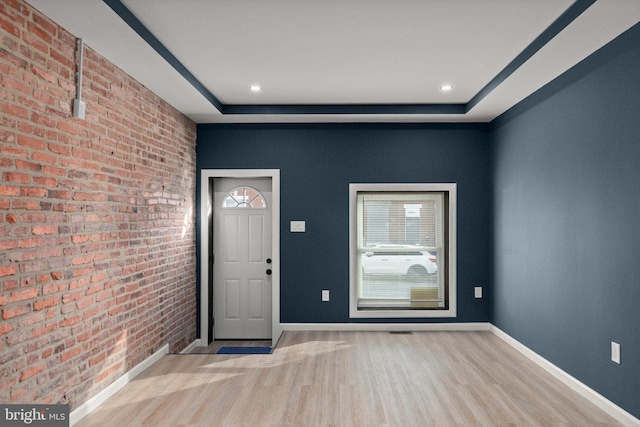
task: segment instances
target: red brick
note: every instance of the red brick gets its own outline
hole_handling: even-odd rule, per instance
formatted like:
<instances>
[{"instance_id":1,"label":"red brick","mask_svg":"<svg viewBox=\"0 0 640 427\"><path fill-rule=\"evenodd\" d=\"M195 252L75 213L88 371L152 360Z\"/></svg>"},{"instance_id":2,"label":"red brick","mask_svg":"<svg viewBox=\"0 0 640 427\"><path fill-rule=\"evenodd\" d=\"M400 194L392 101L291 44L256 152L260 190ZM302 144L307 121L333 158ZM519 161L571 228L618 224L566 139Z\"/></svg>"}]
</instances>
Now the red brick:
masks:
<instances>
[{"instance_id":1,"label":"red brick","mask_svg":"<svg viewBox=\"0 0 640 427\"><path fill-rule=\"evenodd\" d=\"M10 147L9 143L10 144L13 145L13 144L16 140L16 135L14 131L4 130L0 130L0 141L7 143L5 147L5 145L0 146L0 152L6 152L3 150Z\"/></svg>"},{"instance_id":2,"label":"red brick","mask_svg":"<svg viewBox=\"0 0 640 427\"><path fill-rule=\"evenodd\" d=\"M60 359L61 362L64 362L78 355L82 352L82 348L79 346L77 346L61 354Z\"/></svg>"},{"instance_id":3,"label":"red brick","mask_svg":"<svg viewBox=\"0 0 640 427\"><path fill-rule=\"evenodd\" d=\"M102 362L106 359L106 352L103 352L94 357L89 359L88 364L91 367L96 365Z\"/></svg>"},{"instance_id":4,"label":"red brick","mask_svg":"<svg viewBox=\"0 0 640 427\"><path fill-rule=\"evenodd\" d=\"M92 333L88 331L77 335L77 341L80 342L84 342L90 339L92 335Z\"/></svg>"},{"instance_id":5,"label":"red brick","mask_svg":"<svg viewBox=\"0 0 640 427\"><path fill-rule=\"evenodd\" d=\"M95 293L101 292L104 288L104 284L97 283L99 284L94 284L92 285L86 290L85 295L91 295Z\"/></svg>"},{"instance_id":6,"label":"red brick","mask_svg":"<svg viewBox=\"0 0 640 427\"><path fill-rule=\"evenodd\" d=\"M20 190L19 187L13 187L0 185L0 195L11 196L16 196L20 194Z\"/></svg>"},{"instance_id":7,"label":"red brick","mask_svg":"<svg viewBox=\"0 0 640 427\"><path fill-rule=\"evenodd\" d=\"M27 22L27 30L31 33L43 40L47 45L51 45L53 39L52 35L50 31L46 31L40 26L32 22Z\"/></svg>"},{"instance_id":8,"label":"red brick","mask_svg":"<svg viewBox=\"0 0 640 427\"><path fill-rule=\"evenodd\" d=\"M4 394L4 395L14 388L17 381L15 378L9 378L9 379L2 381L0 381L0 394Z\"/></svg>"},{"instance_id":9,"label":"red brick","mask_svg":"<svg viewBox=\"0 0 640 427\"><path fill-rule=\"evenodd\" d=\"M12 261L0 267L0 313L5 321L0 322L0 363L10 362L9 371L0 369L0 392L8 402L27 401L54 402L71 395L79 406L94 383L108 383L156 349L161 341L180 349L195 339L195 272L193 241L180 236L186 211L194 206L190 194L195 193L195 125L90 48L86 48L84 98L91 104L86 121L71 118L71 97L74 93L76 38L22 0L0 1L0 26L6 36L0 54L0 71L6 96L0 99L0 226L0 252ZM166 199L147 212L149 198ZM136 331L123 339L122 330ZM39 372L44 361L51 366Z\"/></svg>"},{"instance_id":10,"label":"red brick","mask_svg":"<svg viewBox=\"0 0 640 427\"><path fill-rule=\"evenodd\" d=\"M0 324L0 335L3 335L13 330L13 326L11 323L7 322L5 323Z\"/></svg>"},{"instance_id":11,"label":"red brick","mask_svg":"<svg viewBox=\"0 0 640 427\"><path fill-rule=\"evenodd\" d=\"M45 242L44 239L40 238L33 238L31 239L24 239L19 241L18 246L18 247L22 248L26 248L43 246Z\"/></svg>"},{"instance_id":12,"label":"red brick","mask_svg":"<svg viewBox=\"0 0 640 427\"><path fill-rule=\"evenodd\" d=\"M87 307L91 305L94 301L92 297L86 297L84 298L79 300L76 304L78 310L82 310Z\"/></svg>"},{"instance_id":13,"label":"red brick","mask_svg":"<svg viewBox=\"0 0 640 427\"><path fill-rule=\"evenodd\" d=\"M15 275L17 271L17 270L16 266L11 265L9 266L0 267L0 277L10 276L11 275Z\"/></svg>"},{"instance_id":14,"label":"red brick","mask_svg":"<svg viewBox=\"0 0 640 427\"><path fill-rule=\"evenodd\" d=\"M41 150L45 149L46 145L46 143L42 140L29 137L25 135L18 135L18 144L22 146L28 147L37 150Z\"/></svg>"},{"instance_id":15,"label":"red brick","mask_svg":"<svg viewBox=\"0 0 640 427\"><path fill-rule=\"evenodd\" d=\"M13 116L24 119L29 119L29 114L28 110L20 106L15 105L5 101L6 102L0 102L0 111L10 116Z\"/></svg>"},{"instance_id":16,"label":"red brick","mask_svg":"<svg viewBox=\"0 0 640 427\"><path fill-rule=\"evenodd\" d=\"M100 307L96 305L94 305L84 311L82 316L82 320L85 321L93 316L94 316L100 312Z\"/></svg>"},{"instance_id":17,"label":"red brick","mask_svg":"<svg viewBox=\"0 0 640 427\"><path fill-rule=\"evenodd\" d=\"M33 197L40 198L44 197L48 194L48 190L44 188L36 187L21 187L20 192L21 196L29 197Z\"/></svg>"},{"instance_id":18,"label":"red brick","mask_svg":"<svg viewBox=\"0 0 640 427\"><path fill-rule=\"evenodd\" d=\"M79 158L87 160L90 160L92 155L90 151L77 148L73 147L75 148L72 148L72 154L75 158Z\"/></svg>"},{"instance_id":19,"label":"red brick","mask_svg":"<svg viewBox=\"0 0 640 427\"><path fill-rule=\"evenodd\" d=\"M40 291L39 288L32 288L34 289L23 290L25 291L13 292L11 295L11 302L17 302L25 300L32 299L38 296Z\"/></svg>"},{"instance_id":20,"label":"red brick","mask_svg":"<svg viewBox=\"0 0 640 427\"><path fill-rule=\"evenodd\" d=\"M43 168L43 172L48 175L59 176L66 176L67 172L67 170L66 169L52 166L44 165Z\"/></svg>"},{"instance_id":21,"label":"red brick","mask_svg":"<svg viewBox=\"0 0 640 427\"><path fill-rule=\"evenodd\" d=\"M24 170L38 172L42 170L42 166L40 163L36 163L27 161L21 159L17 159L16 158L15 163L16 168L20 170Z\"/></svg>"},{"instance_id":22,"label":"red brick","mask_svg":"<svg viewBox=\"0 0 640 427\"><path fill-rule=\"evenodd\" d=\"M75 201L90 201L93 199L92 198L91 194L83 192L75 192L72 198Z\"/></svg>"},{"instance_id":23,"label":"red brick","mask_svg":"<svg viewBox=\"0 0 640 427\"><path fill-rule=\"evenodd\" d=\"M56 127L60 130L76 135L80 132L77 126L71 123L64 121L59 121Z\"/></svg>"},{"instance_id":24,"label":"red brick","mask_svg":"<svg viewBox=\"0 0 640 427\"><path fill-rule=\"evenodd\" d=\"M43 258L52 258L59 257L63 255L63 248L59 247L45 247L37 251L37 256ZM68 239L61 237L59 238L53 238L47 239L47 244L50 245L55 244L62 245L67 243ZM49 266L54 266L51 259L49 259L48 262ZM42 275L45 276L46 274Z\"/></svg>"},{"instance_id":25,"label":"red brick","mask_svg":"<svg viewBox=\"0 0 640 427\"><path fill-rule=\"evenodd\" d=\"M46 187L56 187L57 185L57 180L54 178L38 176L33 176L33 181L35 184L42 185Z\"/></svg>"},{"instance_id":26,"label":"red brick","mask_svg":"<svg viewBox=\"0 0 640 427\"><path fill-rule=\"evenodd\" d=\"M48 145L49 150L54 153L57 154L61 155L66 156L70 155L71 150L70 147L65 145L53 143L50 142Z\"/></svg>"},{"instance_id":27,"label":"red brick","mask_svg":"<svg viewBox=\"0 0 640 427\"><path fill-rule=\"evenodd\" d=\"M12 22L10 20L2 18L1 20L0 18L0 28L1 28L9 34L10 34L16 37L20 37L20 32L21 34L20 28Z\"/></svg>"},{"instance_id":28,"label":"red brick","mask_svg":"<svg viewBox=\"0 0 640 427\"><path fill-rule=\"evenodd\" d=\"M58 28L56 24L48 18L42 15L37 14L33 14L32 17L33 21L41 30L46 32L54 36L58 34L57 28Z\"/></svg>"},{"instance_id":29,"label":"red brick","mask_svg":"<svg viewBox=\"0 0 640 427\"><path fill-rule=\"evenodd\" d=\"M6 292L18 288L18 284L17 280L13 280L5 279L3 283L2 290Z\"/></svg>"},{"instance_id":30,"label":"red brick","mask_svg":"<svg viewBox=\"0 0 640 427\"><path fill-rule=\"evenodd\" d=\"M53 97L50 93L36 89L36 90L33 91L33 96L35 100L39 101L45 105L51 106L55 105L55 97Z\"/></svg>"},{"instance_id":31,"label":"red brick","mask_svg":"<svg viewBox=\"0 0 640 427\"><path fill-rule=\"evenodd\" d=\"M78 268L73 270L73 273L74 277L86 276L87 275L91 274L93 271L93 267L89 266L90 267ZM73 286L73 281L72 283L72 287L79 287L79 285L77 285Z\"/></svg>"},{"instance_id":32,"label":"red brick","mask_svg":"<svg viewBox=\"0 0 640 427\"><path fill-rule=\"evenodd\" d=\"M33 366L31 366L23 371L20 377L21 382L26 380L46 370L46 364L44 363L40 363L40 364Z\"/></svg>"},{"instance_id":33,"label":"red brick","mask_svg":"<svg viewBox=\"0 0 640 427\"><path fill-rule=\"evenodd\" d=\"M56 121L48 115L46 114L41 114L37 112L33 112L31 115L31 120L35 123L50 128L54 128L56 123Z\"/></svg>"},{"instance_id":34,"label":"red brick","mask_svg":"<svg viewBox=\"0 0 640 427\"><path fill-rule=\"evenodd\" d=\"M83 297L84 295L84 291L77 291L79 292L68 293L64 295L63 296L62 300L63 304L67 304L68 303L79 299Z\"/></svg>"},{"instance_id":35,"label":"red brick","mask_svg":"<svg viewBox=\"0 0 640 427\"><path fill-rule=\"evenodd\" d=\"M80 235L78 236L72 236L72 243L77 244L86 243L89 239L89 235Z\"/></svg>"},{"instance_id":36,"label":"red brick","mask_svg":"<svg viewBox=\"0 0 640 427\"><path fill-rule=\"evenodd\" d=\"M47 283L51 281L51 276L52 275L44 273L46 274L41 274L36 276L36 282L40 285L46 284Z\"/></svg>"},{"instance_id":37,"label":"red brick","mask_svg":"<svg viewBox=\"0 0 640 427\"><path fill-rule=\"evenodd\" d=\"M58 232L58 227L55 225L48 225L44 226L36 226L32 227L32 234L35 235L46 235L57 234Z\"/></svg>"},{"instance_id":38,"label":"red brick","mask_svg":"<svg viewBox=\"0 0 640 427\"><path fill-rule=\"evenodd\" d=\"M93 262L93 255L89 254L90 255L85 255L73 258L71 261L72 266L73 265L78 265L87 264Z\"/></svg>"},{"instance_id":39,"label":"red brick","mask_svg":"<svg viewBox=\"0 0 640 427\"><path fill-rule=\"evenodd\" d=\"M80 320L81 319L80 316L71 316L66 318L62 321L59 324L60 327L64 327L71 326L77 324Z\"/></svg>"},{"instance_id":40,"label":"red brick","mask_svg":"<svg viewBox=\"0 0 640 427\"><path fill-rule=\"evenodd\" d=\"M109 377L110 373L109 371L103 371L98 375L94 381L96 384L101 382L107 378Z\"/></svg>"},{"instance_id":41,"label":"red brick","mask_svg":"<svg viewBox=\"0 0 640 427\"><path fill-rule=\"evenodd\" d=\"M37 152L32 155L32 159L41 162L41 167L43 168L42 162L43 163L53 165L57 164L58 159L56 157L43 152Z\"/></svg>"},{"instance_id":42,"label":"red brick","mask_svg":"<svg viewBox=\"0 0 640 427\"><path fill-rule=\"evenodd\" d=\"M60 297L56 296L55 296L51 297L33 302L34 310L40 310L58 305L60 301Z\"/></svg>"},{"instance_id":43,"label":"red brick","mask_svg":"<svg viewBox=\"0 0 640 427\"><path fill-rule=\"evenodd\" d=\"M106 273L105 272L101 272L91 276L90 282L93 283L99 282L104 280L108 277Z\"/></svg>"},{"instance_id":44,"label":"red brick","mask_svg":"<svg viewBox=\"0 0 640 427\"><path fill-rule=\"evenodd\" d=\"M31 175L15 172L6 172L3 174L5 182L10 182L21 183L26 184L31 183Z\"/></svg>"},{"instance_id":45,"label":"red brick","mask_svg":"<svg viewBox=\"0 0 640 427\"><path fill-rule=\"evenodd\" d=\"M32 334L31 336L32 338L36 338L50 333L58 329L58 327L57 323L51 323L49 324L36 327L32 330Z\"/></svg>"},{"instance_id":46,"label":"red brick","mask_svg":"<svg viewBox=\"0 0 640 427\"><path fill-rule=\"evenodd\" d=\"M4 86L8 88L12 89L23 94L30 94L33 90L31 86L26 84L21 80L14 79L4 76L2 81ZM0 18L0 26L2 25L2 21Z\"/></svg>"},{"instance_id":47,"label":"red brick","mask_svg":"<svg viewBox=\"0 0 640 427\"><path fill-rule=\"evenodd\" d=\"M35 324L40 323L44 320L44 316L42 312L38 312L31 315L21 317L19 321L18 322L18 327L22 329Z\"/></svg>"},{"instance_id":48,"label":"red brick","mask_svg":"<svg viewBox=\"0 0 640 427\"><path fill-rule=\"evenodd\" d=\"M55 283L43 286L42 291L42 295L48 295L66 290L66 284L62 283Z\"/></svg>"},{"instance_id":49,"label":"red brick","mask_svg":"<svg viewBox=\"0 0 640 427\"><path fill-rule=\"evenodd\" d=\"M2 316L3 320L5 320L20 316L30 312L30 304L14 306L4 308L2 312Z\"/></svg>"},{"instance_id":50,"label":"red brick","mask_svg":"<svg viewBox=\"0 0 640 427\"><path fill-rule=\"evenodd\" d=\"M42 203L45 203L34 200L24 200L16 199L13 203L13 209L20 210L20 209L36 211L34 210L41 210Z\"/></svg>"},{"instance_id":51,"label":"red brick","mask_svg":"<svg viewBox=\"0 0 640 427\"><path fill-rule=\"evenodd\" d=\"M30 389L31 388L19 387L13 387L10 394L10 399L11 403L15 403L23 401L26 399L27 401L26 397Z\"/></svg>"},{"instance_id":52,"label":"red brick","mask_svg":"<svg viewBox=\"0 0 640 427\"><path fill-rule=\"evenodd\" d=\"M121 306L117 306L108 310L108 314L111 316L113 316L122 312L125 309Z\"/></svg>"}]
</instances>

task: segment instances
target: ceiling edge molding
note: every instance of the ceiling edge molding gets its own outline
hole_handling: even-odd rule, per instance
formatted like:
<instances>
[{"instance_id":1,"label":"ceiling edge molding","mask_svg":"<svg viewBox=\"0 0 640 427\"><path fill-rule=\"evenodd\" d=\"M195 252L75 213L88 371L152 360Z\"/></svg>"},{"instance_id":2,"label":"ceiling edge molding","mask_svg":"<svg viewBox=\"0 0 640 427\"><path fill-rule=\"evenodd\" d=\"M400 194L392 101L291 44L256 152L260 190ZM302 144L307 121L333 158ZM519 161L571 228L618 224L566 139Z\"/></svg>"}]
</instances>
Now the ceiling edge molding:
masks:
<instances>
[{"instance_id":1,"label":"ceiling edge molding","mask_svg":"<svg viewBox=\"0 0 640 427\"><path fill-rule=\"evenodd\" d=\"M441 114L464 115L480 102L556 36L596 2L596 0L577 0L544 31L534 40L467 103L461 104L348 104L224 104L190 72L120 0L103 0L117 15L215 107L222 115L304 115L308 114L325 115L335 114L350 115L383 115L436 115Z\"/></svg>"}]
</instances>

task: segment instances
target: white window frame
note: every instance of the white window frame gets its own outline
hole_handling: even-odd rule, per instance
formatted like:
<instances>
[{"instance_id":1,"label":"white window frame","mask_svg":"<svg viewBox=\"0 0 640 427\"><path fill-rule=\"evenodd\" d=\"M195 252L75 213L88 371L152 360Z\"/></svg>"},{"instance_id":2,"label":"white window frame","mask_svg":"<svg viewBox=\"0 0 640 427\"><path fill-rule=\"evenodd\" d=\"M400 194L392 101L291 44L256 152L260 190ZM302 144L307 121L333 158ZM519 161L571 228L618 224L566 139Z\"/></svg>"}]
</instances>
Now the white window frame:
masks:
<instances>
[{"instance_id":1,"label":"white window frame","mask_svg":"<svg viewBox=\"0 0 640 427\"><path fill-rule=\"evenodd\" d=\"M453 183L432 183L398 184L376 183L350 183L349 188L350 242L350 283L349 314L350 318L451 318L457 316L456 287L456 225L457 185ZM445 249L448 255L448 270L443 273L448 275L448 308L436 309L400 309L396 310L390 309L379 310L358 308L358 256L357 243L358 239L357 232L358 226L357 203L358 193L363 192L448 192L448 245Z\"/></svg>"}]
</instances>

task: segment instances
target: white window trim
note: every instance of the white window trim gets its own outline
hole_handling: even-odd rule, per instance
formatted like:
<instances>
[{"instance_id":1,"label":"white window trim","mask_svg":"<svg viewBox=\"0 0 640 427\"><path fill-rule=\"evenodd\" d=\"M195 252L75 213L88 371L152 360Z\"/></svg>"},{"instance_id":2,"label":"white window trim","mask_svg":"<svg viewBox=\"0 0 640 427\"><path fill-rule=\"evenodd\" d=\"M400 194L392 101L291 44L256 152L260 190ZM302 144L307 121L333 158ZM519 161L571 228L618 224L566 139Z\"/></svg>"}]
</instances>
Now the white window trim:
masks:
<instances>
[{"instance_id":1,"label":"white window trim","mask_svg":"<svg viewBox=\"0 0 640 427\"><path fill-rule=\"evenodd\" d=\"M457 195L456 190L458 186L454 183L445 183L425 184L421 183L401 184L353 183L349 185L350 244L349 255L350 261L350 281L349 314L350 318L451 318L457 316L457 290L456 235L457 214L456 216ZM448 309L432 310L358 310L357 303L358 299L357 294L357 196L359 192L372 192L379 191L400 192L414 191L419 192L449 192L448 216L449 220L448 235L448 277L449 305Z\"/></svg>"}]
</instances>

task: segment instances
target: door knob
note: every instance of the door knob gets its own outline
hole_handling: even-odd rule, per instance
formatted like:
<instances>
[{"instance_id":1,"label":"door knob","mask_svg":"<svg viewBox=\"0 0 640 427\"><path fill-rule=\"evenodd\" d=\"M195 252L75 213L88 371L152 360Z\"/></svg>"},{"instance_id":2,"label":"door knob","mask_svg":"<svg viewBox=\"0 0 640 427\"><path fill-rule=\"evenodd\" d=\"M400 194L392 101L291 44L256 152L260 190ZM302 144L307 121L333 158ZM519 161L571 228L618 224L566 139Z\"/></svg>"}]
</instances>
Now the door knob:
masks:
<instances>
[{"instance_id":1,"label":"door knob","mask_svg":"<svg viewBox=\"0 0 640 427\"><path fill-rule=\"evenodd\" d=\"M272 259L271 258L267 258L266 261L267 264L271 264L272 263Z\"/></svg>"},{"instance_id":2,"label":"door knob","mask_svg":"<svg viewBox=\"0 0 640 427\"><path fill-rule=\"evenodd\" d=\"M266 272L267 275L271 275L272 274L272 270L271 269L267 269Z\"/></svg>"}]
</instances>

